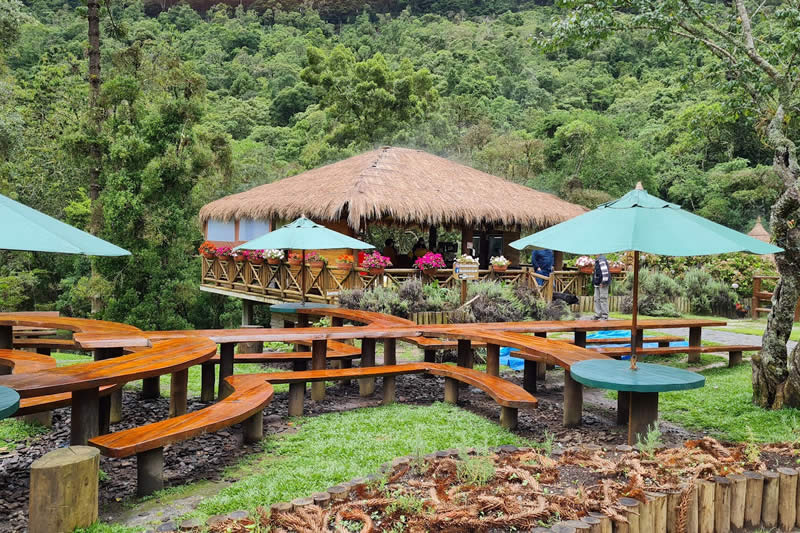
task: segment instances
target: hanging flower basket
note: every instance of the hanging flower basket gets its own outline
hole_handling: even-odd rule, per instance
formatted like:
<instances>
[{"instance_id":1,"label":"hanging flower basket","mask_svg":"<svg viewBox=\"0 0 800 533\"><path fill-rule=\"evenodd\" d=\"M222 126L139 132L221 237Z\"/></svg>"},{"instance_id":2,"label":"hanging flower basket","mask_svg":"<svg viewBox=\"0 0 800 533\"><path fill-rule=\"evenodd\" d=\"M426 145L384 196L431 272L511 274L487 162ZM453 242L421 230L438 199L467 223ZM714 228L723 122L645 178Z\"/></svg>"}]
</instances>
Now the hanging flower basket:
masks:
<instances>
[{"instance_id":1,"label":"hanging flower basket","mask_svg":"<svg viewBox=\"0 0 800 533\"><path fill-rule=\"evenodd\" d=\"M492 270L495 272L499 273L504 272L508 269L508 265L492 265Z\"/></svg>"},{"instance_id":2,"label":"hanging flower basket","mask_svg":"<svg viewBox=\"0 0 800 533\"><path fill-rule=\"evenodd\" d=\"M280 265L281 261L281 259L277 258L268 258L267 260L268 264L273 265Z\"/></svg>"},{"instance_id":3,"label":"hanging flower basket","mask_svg":"<svg viewBox=\"0 0 800 533\"><path fill-rule=\"evenodd\" d=\"M354 264L350 263L336 263L335 265L335 269L340 270L348 270L346 271L352 270Z\"/></svg>"},{"instance_id":4,"label":"hanging flower basket","mask_svg":"<svg viewBox=\"0 0 800 533\"><path fill-rule=\"evenodd\" d=\"M325 266L325 262L323 261L310 261L312 262L307 262L307 265L311 268L321 269Z\"/></svg>"},{"instance_id":5,"label":"hanging flower basket","mask_svg":"<svg viewBox=\"0 0 800 533\"><path fill-rule=\"evenodd\" d=\"M585 267L581 267L580 266L579 271L583 273L589 274L593 273L594 269L593 267L589 266Z\"/></svg>"},{"instance_id":6,"label":"hanging flower basket","mask_svg":"<svg viewBox=\"0 0 800 533\"><path fill-rule=\"evenodd\" d=\"M438 272L438 268L427 268L422 270L423 274L430 277L435 277L436 273Z\"/></svg>"},{"instance_id":7,"label":"hanging flower basket","mask_svg":"<svg viewBox=\"0 0 800 533\"><path fill-rule=\"evenodd\" d=\"M259 265L263 264L264 260L262 257L251 257L249 260L250 263L254 265Z\"/></svg>"},{"instance_id":8,"label":"hanging flower basket","mask_svg":"<svg viewBox=\"0 0 800 533\"><path fill-rule=\"evenodd\" d=\"M375 276L384 274L385 270L384 268L369 268L368 271L369 274Z\"/></svg>"},{"instance_id":9,"label":"hanging flower basket","mask_svg":"<svg viewBox=\"0 0 800 533\"><path fill-rule=\"evenodd\" d=\"M248 258L242 255L237 255L233 257L236 262L245 262L247 259Z\"/></svg>"}]
</instances>

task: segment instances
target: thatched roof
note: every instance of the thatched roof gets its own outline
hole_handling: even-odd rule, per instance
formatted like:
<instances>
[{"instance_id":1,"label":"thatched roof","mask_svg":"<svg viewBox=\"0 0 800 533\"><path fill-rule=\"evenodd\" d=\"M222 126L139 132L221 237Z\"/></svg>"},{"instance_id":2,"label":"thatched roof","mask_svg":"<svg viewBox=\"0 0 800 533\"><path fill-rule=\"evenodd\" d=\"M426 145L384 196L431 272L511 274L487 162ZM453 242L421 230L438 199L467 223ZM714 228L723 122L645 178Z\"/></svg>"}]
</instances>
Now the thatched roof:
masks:
<instances>
[{"instance_id":1,"label":"thatched roof","mask_svg":"<svg viewBox=\"0 0 800 533\"><path fill-rule=\"evenodd\" d=\"M748 235L757 239L763 242L770 242L771 238L770 233L766 230L762 224L760 216L758 218L755 225Z\"/></svg>"},{"instance_id":2,"label":"thatched roof","mask_svg":"<svg viewBox=\"0 0 800 533\"><path fill-rule=\"evenodd\" d=\"M398 223L429 225L490 225L508 227L519 225L528 228L539 228L561 222L585 212L584 208L558 198L419 150L390 147L384 147L243 192L225 197L205 205L200 212L200 220L263 219L292 219L304 215L316 221L337 221L345 217L350 228L359 229L362 220L369 221L389 218Z\"/></svg>"}]
</instances>

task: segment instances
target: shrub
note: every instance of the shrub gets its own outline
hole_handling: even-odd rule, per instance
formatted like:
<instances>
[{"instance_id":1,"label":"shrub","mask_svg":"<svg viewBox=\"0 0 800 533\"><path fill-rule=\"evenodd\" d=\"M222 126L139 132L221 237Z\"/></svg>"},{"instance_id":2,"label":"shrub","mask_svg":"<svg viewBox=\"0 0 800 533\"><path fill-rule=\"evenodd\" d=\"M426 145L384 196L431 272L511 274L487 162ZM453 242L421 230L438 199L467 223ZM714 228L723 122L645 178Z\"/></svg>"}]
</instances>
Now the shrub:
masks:
<instances>
[{"instance_id":1,"label":"shrub","mask_svg":"<svg viewBox=\"0 0 800 533\"><path fill-rule=\"evenodd\" d=\"M711 274L704 269L694 268L687 271L683 278L683 286L690 301L692 312L699 314L711 314L713 309L728 309L732 310L737 300L737 294L725 283L713 279Z\"/></svg>"},{"instance_id":2,"label":"shrub","mask_svg":"<svg viewBox=\"0 0 800 533\"><path fill-rule=\"evenodd\" d=\"M384 313L404 318L408 318L409 314L409 310L408 302L403 301L395 289L383 287L376 287L368 291L365 291L361 300L361 305L360 309L368 311Z\"/></svg>"},{"instance_id":3,"label":"shrub","mask_svg":"<svg viewBox=\"0 0 800 533\"><path fill-rule=\"evenodd\" d=\"M552 321L561 321L572 320L573 315L568 305L562 300L554 300L546 305L543 311L543 316L545 320Z\"/></svg>"},{"instance_id":4,"label":"shrub","mask_svg":"<svg viewBox=\"0 0 800 533\"><path fill-rule=\"evenodd\" d=\"M640 271L638 309L640 313L652 316L680 316L672 303L675 298L683 295L683 291L680 285L668 275L644 269ZM623 299L622 306L623 312L628 313L632 312L632 294L633 275L627 277L622 290L627 293Z\"/></svg>"}]
</instances>

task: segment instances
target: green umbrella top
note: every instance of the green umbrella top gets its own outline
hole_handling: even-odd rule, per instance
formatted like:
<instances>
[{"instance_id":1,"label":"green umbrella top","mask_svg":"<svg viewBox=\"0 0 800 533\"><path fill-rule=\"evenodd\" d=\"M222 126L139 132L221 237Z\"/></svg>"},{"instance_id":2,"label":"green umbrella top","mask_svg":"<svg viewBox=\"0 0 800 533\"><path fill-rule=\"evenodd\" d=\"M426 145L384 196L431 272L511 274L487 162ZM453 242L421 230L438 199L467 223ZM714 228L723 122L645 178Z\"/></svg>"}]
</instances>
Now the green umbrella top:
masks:
<instances>
[{"instance_id":1,"label":"green umbrella top","mask_svg":"<svg viewBox=\"0 0 800 533\"><path fill-rule=\"evenodd\" d=\"M512 248L521 249L530 246L579 254L596 254L626 251L637 251L661 255L682 256L710 255L731 252L743 251L759 254L780 253L782 249L731 229L684 210L679 206L660 199L637 187L619 199L606 203L591 211L511 243Z\"/></svg>"},{"instance_id":2,"label":"green umbrella top","mask_svg":"<svg viewBox=\"0 0 800 533\"><path fill-rule=\"evenodd\" d=\"M304 217L301 217L277 230L268 233L234 248L235 250L244 249L248 250L271 249L296 249L311 250L334 249L370 249L374 246L329 229Z\"/></svg>"},{"instance_id":3,"label":"green umbrella top","mask_svg":"<svg viewBox=\"0 0 800 533\"><path fill-rule=\"evenodd\" d=\"M118 256L131 255L128 251L60 221L0 194L0 249L92 255L99 256Z\"/></svg>"}]
</instances>

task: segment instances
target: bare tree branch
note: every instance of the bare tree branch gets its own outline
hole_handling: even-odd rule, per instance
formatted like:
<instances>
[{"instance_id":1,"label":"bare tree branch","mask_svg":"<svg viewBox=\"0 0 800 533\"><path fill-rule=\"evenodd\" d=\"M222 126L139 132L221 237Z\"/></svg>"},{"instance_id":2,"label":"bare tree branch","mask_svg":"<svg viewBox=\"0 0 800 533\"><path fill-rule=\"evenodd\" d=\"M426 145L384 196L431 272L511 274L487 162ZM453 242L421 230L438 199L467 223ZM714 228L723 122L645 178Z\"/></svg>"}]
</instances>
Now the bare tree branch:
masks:
<instances>
[{"instance_id":1,"label":"bare tree branch","mask_svg":"<svg viewBox=\"0 0 800 533\"><path fill-rule=\"evenodd\" d=\"M741 23L743 36L745 40L745 51L752 61L764 71L770 78L779 83L783 83L782 75L765 59L759 54L755 46L750 18L743 0L736 0L735 2Z\"/></svg>"}]
</instances>

